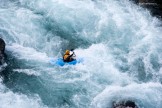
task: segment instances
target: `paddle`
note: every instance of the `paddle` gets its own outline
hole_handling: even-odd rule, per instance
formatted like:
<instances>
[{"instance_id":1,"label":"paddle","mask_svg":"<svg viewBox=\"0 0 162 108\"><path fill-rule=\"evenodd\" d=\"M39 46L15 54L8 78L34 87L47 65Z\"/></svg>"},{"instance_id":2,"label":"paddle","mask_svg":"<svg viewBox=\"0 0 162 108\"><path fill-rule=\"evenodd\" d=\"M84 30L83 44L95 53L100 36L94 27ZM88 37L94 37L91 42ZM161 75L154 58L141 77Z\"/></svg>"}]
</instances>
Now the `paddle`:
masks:
<instances>
[{"instance_id":1,"label":"paddle","mask_svg":"<svg viewBox=\"0 0 162 108\"><path fill-rule=\"evenodd\" d=\"M76 56L74 52L74 49L69 50L73 52L73 56Z\"/></svg>"}]
</instances>

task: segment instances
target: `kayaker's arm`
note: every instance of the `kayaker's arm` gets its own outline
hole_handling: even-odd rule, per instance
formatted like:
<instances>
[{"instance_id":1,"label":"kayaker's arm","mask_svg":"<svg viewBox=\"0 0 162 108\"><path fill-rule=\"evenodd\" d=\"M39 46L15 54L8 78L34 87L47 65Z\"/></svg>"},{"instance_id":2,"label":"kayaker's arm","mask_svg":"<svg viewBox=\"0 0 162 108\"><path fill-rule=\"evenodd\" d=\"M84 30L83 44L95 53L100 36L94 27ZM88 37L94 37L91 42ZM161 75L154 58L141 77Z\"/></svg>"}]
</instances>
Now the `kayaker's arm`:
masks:
<instances>
[{"instance_id":1,"label":"kayaker's arm","mask_svg":"<svg viewBox=\"0 0 162 108\"><path fill-rule=\"evenodd\" d=\"M74 54L75 56L74 52L69 56L67 57L72 57Z\"/></svg>"}]
</instances>

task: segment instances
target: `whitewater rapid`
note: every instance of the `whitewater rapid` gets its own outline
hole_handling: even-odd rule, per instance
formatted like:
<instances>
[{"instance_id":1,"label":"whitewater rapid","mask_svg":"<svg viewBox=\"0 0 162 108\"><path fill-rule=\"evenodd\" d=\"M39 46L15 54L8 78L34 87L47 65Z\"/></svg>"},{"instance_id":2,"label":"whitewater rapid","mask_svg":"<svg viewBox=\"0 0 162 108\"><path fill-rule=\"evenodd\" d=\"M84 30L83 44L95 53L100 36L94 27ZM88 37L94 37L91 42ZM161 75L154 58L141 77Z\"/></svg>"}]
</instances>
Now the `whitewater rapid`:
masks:
<instances>
[{"instance_id":1,"label":"whitewater rapid","mask_svg":"<svg viewBox=\"0 0 162 108\"><path fill-rule=\"evenodd\" d=\"M47 0L0 0L0 35L6 41L7 65L6 69L0 72L0 108L84 108L112 108L112 103L117 101L128 100L134 101L139 108L162 108L162 70L161 66L162 62L162 40L161 36L162 32L161 23L157 18L150 15L149 11L134 4L127 0ZM63 56L64 50L74 48L78 58L83 58L85 62L72 66L65 66L63 67L53 66L48 62L52 58L56 59Z\"/></svg>"}]
</instances>

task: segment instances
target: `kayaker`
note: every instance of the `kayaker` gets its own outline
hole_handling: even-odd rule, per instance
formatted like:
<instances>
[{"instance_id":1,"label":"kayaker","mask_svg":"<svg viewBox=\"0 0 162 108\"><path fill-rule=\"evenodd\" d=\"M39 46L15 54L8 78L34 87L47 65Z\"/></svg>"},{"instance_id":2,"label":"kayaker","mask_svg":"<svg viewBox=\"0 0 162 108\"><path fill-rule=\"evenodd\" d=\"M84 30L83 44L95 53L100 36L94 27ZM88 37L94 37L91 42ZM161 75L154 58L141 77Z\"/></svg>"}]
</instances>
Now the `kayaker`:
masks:
<instances>
[{"instance_id":1,"label":"kayaker","mask_svg":"<svg viewBox=\"0 0 162 108\"><path fill-rule=\"evenodd\" d=\"M74 60L75 60L76 55L75 54L73 50L73 48L70 52L70 50L66 50L64 55L63 58L64 62L70 62ZM72 52L72 54L69 53Z\"/></svg>"}]
</instances>

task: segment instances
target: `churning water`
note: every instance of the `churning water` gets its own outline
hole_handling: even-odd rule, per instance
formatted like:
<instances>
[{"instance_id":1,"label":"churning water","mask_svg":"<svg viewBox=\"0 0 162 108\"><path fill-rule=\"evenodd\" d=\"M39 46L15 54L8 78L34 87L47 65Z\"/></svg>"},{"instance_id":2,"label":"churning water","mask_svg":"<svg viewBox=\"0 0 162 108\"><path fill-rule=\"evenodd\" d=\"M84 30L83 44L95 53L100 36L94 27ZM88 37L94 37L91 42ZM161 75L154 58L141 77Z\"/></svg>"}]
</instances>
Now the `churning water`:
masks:
<instances>
[{"instance_id":1,"label":"churning water","mask_svg":"<svg viewBox=\"0 0 162 108\"><path fill-rule=\"evenodd\" d=\"M147 10L133 4L127 0L0 0L0 34L7 44L6 49L7 57L7 66L5 70L0 72L1 76L0 81L0 108L111 108L113 102L123 100L132 100L137 104L139 108L162 108L162 47L162 30L161 25L158 19L151 16ZM54 58L56 59L62 56L63 53L66 48L75 48L75 52L77 56L83 58L85 62L72 66L65 66L63 67L53 66L49 63L49 59Z\"/></svg>"}]
</instances>

